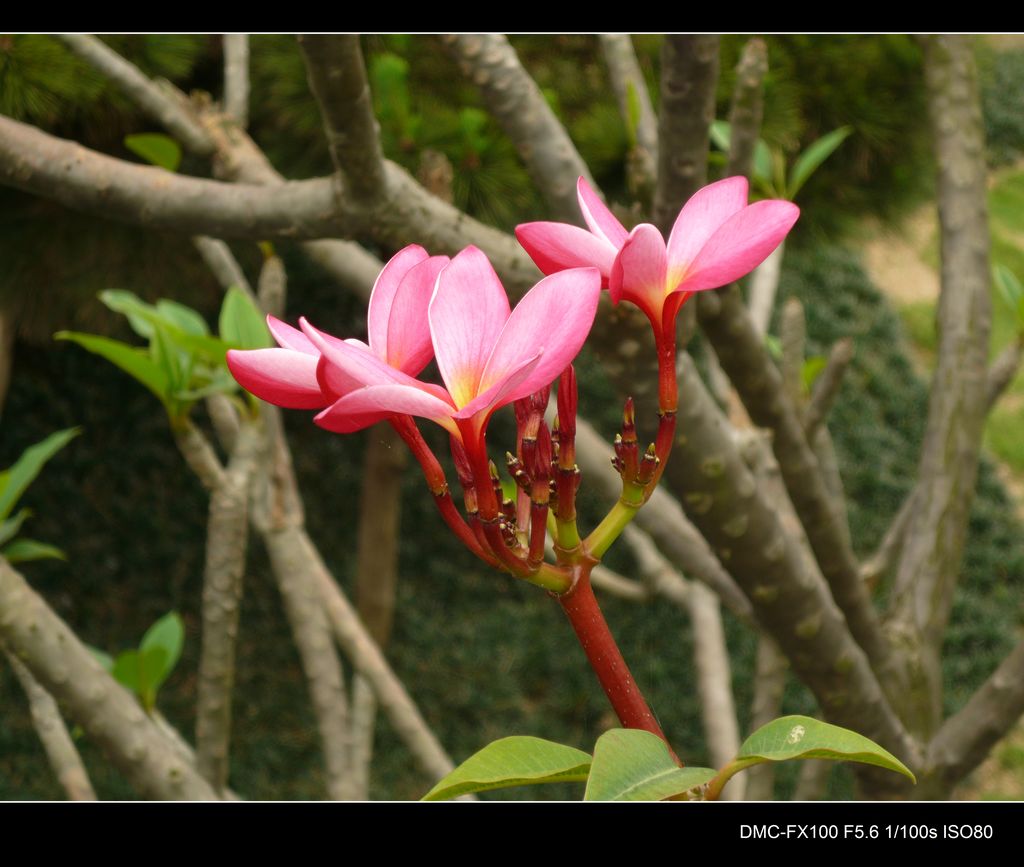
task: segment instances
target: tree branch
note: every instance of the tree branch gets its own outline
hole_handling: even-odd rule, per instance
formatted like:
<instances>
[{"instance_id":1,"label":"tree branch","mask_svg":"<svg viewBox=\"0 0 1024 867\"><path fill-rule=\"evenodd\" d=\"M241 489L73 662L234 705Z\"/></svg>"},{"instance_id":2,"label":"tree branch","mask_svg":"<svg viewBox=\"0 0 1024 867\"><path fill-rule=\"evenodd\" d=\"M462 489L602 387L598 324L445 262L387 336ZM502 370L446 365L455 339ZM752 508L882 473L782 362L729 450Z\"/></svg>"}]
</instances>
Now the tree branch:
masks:
<instances>
[{"instance_id":1,"label":"tree branch","mask_svg":"<svg viewBox=\"0 0 1024 867\"><path fill-rule=\"evenodd\" d=\"M904 538L893 589L892 620L910 634L916 688L906 694L910 707L903 716L914 731L926 733L936 730L942 713L942 677L940 655L963 553L987 406L987 353L991 320L989 244L984 136L972 40L963 36L937 36L924 39L926 85L938 173L937 188L942 258L940 295L937 313L939 339L915 494L915 507Z\"/></svg>"},{"instance_id":2,"label":"tree branch","mask_svg":"<svg viewBox=\"0 0 1024 867\"><path fill-rule=\"evenodd\" d=\"M26 667L11 652L6 652L6 656L27 697L34 726L52 769L70 801L96 801L96 795L80 756L68 732L56 703L51 695L38 683Z\"/></svg>"},{"instance_id":3,"label":"tree branch","mask_svg":"<svg viewBox=\"0 0 1024 867\"><path fill-rule=\"evenodd\" d=\"M693 584L690 589L690 614L693 627L695 664L702 716L709 757L713 767L723 767L738 754L740 743L739 730L732 690L732 677L728 650L717 597L703 584ZM727 795L729 800L743 800L747 782L743 782ZM733 786L741 780L733 780Z\"/></svg>"},{"instance_id":4,"label":"tree branch","mask_svg":"<svg viewBox=\"0 0 1024 867\"><path fill-rule=\"evenodd\" d=\"M248 125L249 99L249 36L245 34L224 34L223 39L224 65L224 109L243 130Z\"/></svg>"},{"instance_id":5,"label":"tree branch","mask_svg":"<svg viewBox=\"0 0 1024 867\"><path fill-rule=\"evenodd\" d=\"M252 300L256 302L257 298L244 272L227 244L221 240L204 236L197 236L192 239L194 245L205 263L225 291L229 290L233 286L238 288Z\"/></svg>"},{"instance_id":6,"label":"tree branch","mask_svg":"<svg viewBox=\"0 0 1024 867\"><path fill-rule=\"evenodd\" d=\"M762 633L759 637L757 646L753 695L749 730L752 732L779 717L788 669L788 660L776 643L769 635ZM774 792L775 768L773 763L764 763L748 769L746 797L750 800L772 800Z\"/></svg>"},{"instance_id":7,"label":"tree branch","mask_svg":"<svg viewBox=\"0 0 1024 867\"><path fill-rule=\"evenodd\" d=\"M567 132L548 104L536 83L522 65L514 49L503 34L465 34L440 36L441 41L466 77L478 88L489 111L498 121L515 146L537 188L545 199L556 218L573 223L582 222L576 192L576 181L581 176L596 187L587 166L579 155Z\"/></svg>"},{"instance_id":8,"label":"tree branch","mask_svg":"<svg viewBox=\"0 0 1024 867\"><path fill-rule=\"evenodd\" d=\"M319 36L299 35L298 42L305 61L310 88L319 106L329 150L336 169L347 179L347 191L358 201L371 201L381 195L385 181L384 160L358 35L335 35Z\"/></svg>"},{"instance_id":9,"label":"tree branch","mask_svg":"<svg viewBox=\"0 0 1024 867\"><path fill-rule=\"evenodd\" d=\"M1024 337L1018 337L1005 347L998 357L991 364L988 371L986 392L987 396L986 408L989 413L1013 380L1020 365L1024 349Z\"/></svg>"},{"instance_id":10,"label":"tree branch","mask_svg":"<svg viewBox=\"0 0 1024 867\"><path fill-rule=\"evenodd\" d=\"M173 431L176 443L186 462L199 479L205 489L211 494L224 484L225 471L213 447L200 430L188 421L184 426Z\"/></svg>"},{"instance_id":11,"label":"tree branch","mask_svg":"<svg viewBox=\"0 0 1024 867\"><path fill-rule=\"evenodd\" d=\"M214 149L213 144L184 103L184 97L178 101L170 95L173 91L149 79L139 69L116 53L96 37L79 34L66 34L57 37L74 53L101 72L131 98L134 103L154 120L163 126L189 150L201 156L212 156Z\"/></svg>"},{"instance_id":12,"label":"tree branch","mask_svg":"<svg viewBox=\"0 0 1024 867\"><path fill-rule=\"evenodd\" d=\"M357 544L356 593L357 611L369 634L381 649L387 647L394 615L398 567L401 514L401 486L403 471L407 464L407 453L399 436L389 424L381 423L368 429L362 486ZM370 763L372 758L376 699L372 689L362 676L357 675L353 682L352 723L353 754L352 771L360 798L368 798Z\"/></svg>"},{"instance_id":13,"label":"tree branch","mask_svg":"<svg viewBox=\"0 0 1024 867\"><path fill-rule=\"evenodd\" d=\"M827 418L838 396L843 377L854 354L854 346L852 338L847 337L836 342L831 349L826 365L815 381L809 401L804 411L803 420L806 436L809 441L813 440L819 428Z\"/></svg>"},{"instance_id":14,"label":"tree branch","mask_svg":"<svg viewBox=\"0 0 1024 867\"><path fill-rule=\"evenodd\" d=\"M600 34L598 37L621 116L628 129L631 145L627 165L627 175L631 191L646 202L653 192L658 167L658 123L643 74L640 68L630 34L616 34Z\"/></svg>"},{"instance_id":15,"label":"tree branch","mask_svg":"<svg viewBox=\"0 0 1024 867\"><path fill-rule=\"evenodd\" d=\"M822 572L826 578L855 638L886 682L898 675L890 649L882 633L877 615L858 575L858 565L806 437L796 408L786 394L779 371L770 357L737 291L733 288L718 293L717 304L700 304L698 314L702 328L712 343L723 367L739 393L754 422L773 431L772 446L786 487Z\"/></svg>"},{"instance_id":16,"label":"tree branch","mask_svg":"<svg viewBox=\"0 0 1024 867\"><path fill-rule=\"evenodd\" d=\"M1024 640L1021 640L959 712L946 720L937 731L928 748L925 779L921 781L923 797L947 797L953 786L965 777L984 760L996 743L1005 736L1024 712Z\"/></svg>"},{"instance_id":17,"label":"tree branch","mask_svg":"<svg viewBox=\"0 0 1024 867\"><path fill-rule=\"evenodd\" d=\"M112 679L70 629L10 565L0 556L0 639L26 666L33 676L106 753L134 788L144 797L173 800L218 800L213 790L192 767L182 760L133 697Z\"/></svg>"},{"instance_id":18,"label":"tree branch","mask_svg":"<svg viewBox=\"0 0 1024 867\"><path fill-rule=\"evenodd\" d=\"M688 398L680 404L680 429L686 433L676 444L664 478L679 493L689 516L752 603L759 623L775 638L800 678L812 689L829 719L840 725L851 727L882 743L913 765L918 764L918 750L889 704L864 653L853 638L823 579L781 524L776 506L763 495L727 432L725 420L706 391L688 354L680 354L682 389Z\"/></svg>"},{"instance_id":19,"label":"tree branch","mask_svg":"<svg viewBox=\"0 0 1024 867\"><path fill-rule=\"evenodd\" d=\"M243 577L247 550L248 504L250 483L262 432L254 423L247 423L240 426L228 465L219 484L211 493L208 522L202 605L202 643L199 665L196 716L196 768L223 795L227 785L229 765L232 693L235 679L235 660Z\"/></svg>"},{"instance_id":20,"label":"tree branch","mask_svg":"<svg viewBox=\"0 0 1024 867\"><path fill-rule=\"evenodd\" d=\"M718 74L719 53L719 37L715 35L669 35L664 38L661 59L661 98L659 112L658 178L654 200L654 222L667 237L677 215L685 202L706 183L710 125L714 119L714 97Z\"/></svg>"},{"instance_id":21,"label":"tree branch","mask_svg":"<svg viewBox=\"0 0 1024 867\"><path fill-rule=\"evenodd\" d=\"M763 39L753 37L745 44L736 68L736 80L733 91L729 117L730 129L730 144L726 176L742 175L751 178L753 171L755 150L762 126L764 79L768 70L767 46Z\"/></svg>"},{"instance_id":22,"label":"tree branch","mask_svg":"<svg viewBox=\"0 0 1024 867\"><path fill-rule=\"evenodd\" d=\"M330 179L283 183L271 189L248 185L231 184L172 174L160 168L139 165L112 158L0 116L0 181L19 189L55 200L68 207L152 227L223 237L316 237L352 228L334 213L334 189Z\"/></svg>"}]
</instances>

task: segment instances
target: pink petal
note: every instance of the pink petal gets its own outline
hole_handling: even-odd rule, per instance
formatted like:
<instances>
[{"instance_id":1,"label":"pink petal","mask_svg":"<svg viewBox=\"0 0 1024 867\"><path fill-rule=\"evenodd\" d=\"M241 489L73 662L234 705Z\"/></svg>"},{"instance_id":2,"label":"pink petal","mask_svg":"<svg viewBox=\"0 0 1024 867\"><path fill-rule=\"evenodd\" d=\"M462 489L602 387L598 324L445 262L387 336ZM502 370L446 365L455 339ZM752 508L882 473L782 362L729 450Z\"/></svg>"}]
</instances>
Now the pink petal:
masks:
<instances>
[{"instance_id":1,"label":"pink petal","mask_svg":"<svg viewBox=\"0 0 1024 867\"><path fill-rule=\"evenodd\" d=\"M747 204L748 184L746 177L738 176L724 179L706 186L694 194L682 208L673 226L668 243L669 279L674 288L707 241L730 217L743 210Z\"/></svg>"},{"instance_id":2,"label":"pink petal","mask_svg":"<svg viewBox=\"0 0 1024 867\"><path fill-rule=\"evenodd\" d=\"M323 357L317 368L317 378L323 390L330 395L339 396L366 385L390 383L402 380L405 375L389 366L379 358L364 344L355 340L341 340L314 327L304 318L300 318L300 324L304 332Z\"/></svg>"},{"instance_id":3,"label":"pink petal","mask_svg":"<svg viewBox=\"0 0 1024 867\"><path fill-rule=\"evenodd\" d=\"M283 348L318 356L318 350L301 331L268 314L267 324L272 335L279 345Z\"/></svg>"},{"instance_id":4,"label":"pink petal","mask_svg":"<svg viewBox=\"0 0 1024 867\"><path fill-rule=\"evenodd\" d=\"M379 357L385 358L387 354L389 324L395 299L402 281L414 266L427 259L429 255L425 249L418 245L409 245L394 255L383 268L376 280L370 297L367 316L368 342Z\"/></svg>"},{"instance_id":5,"label":"pink petal","mask_svg":"<svg viewBox=\"0 0 1024 867\"><path fill-rule=\"evenodd\" d=\"M320 426L336 432L350 432L361 429L375 422L396 414L416 415L433 420L453 431L455 426L451 421L454 409L449 403L416 387L392 384L365 387L345 395L313 419Z\"/></svg>"},{"instance_id":6,"label":"pink petal","mask_svg":"<svg viewBox=\"0 0 1024 867\"><path fill-rule=\"evenodd\" d=\"M652 224L640 224L634 228L616 258L609 283L613 302L618 303L622 298L631 301L646 311L653 312L660 311L665 297L667 258L665 243L660 231Z\"/></svg>"},{"instance_id":7,"label":"pink petal","mask_svg":"<svg viewBox=\"0 0 1024 867\"><path fill-rule=\"evenodd\" d=\"M792 203L780 200L767 200L754 203L729 219L707 242L691 264L678 290L695 291L723 286L744 276L764 261L786 236L799 216L799 208Z\"/></svg>"},{"instance_id":8,"label":"pink petal","mask_svg":"<svg viewBox=\"0 0 1024 867\"><path fill-rule=\"evenodd\" d=\"M531 376L542 361L543 351L539 350L531 357L523 360L506 372L505 376L484 391L457 412L454 418L467 419L481 413L485 413L481 427L494 410L532 392L534 389L525 388L524 384Z\"/></svg>"},{"instance_id":9,"label":"pink petal","mask_svg":"<svg viewBox=\"0 0 1024 867\"><path fill-rule=\"evenodd\" d=\"M480 377L510 312L507 295L487 257L476 247L471 246L458 253L439 274L428 314L435 354L440 372L457 406L464 406L477 395Z\"/></svg>"},{"instance_id":10,"label":"pink petal","mask_svg":"<svg viewBox=\"0 0 1024 867\"><path fill-rule=\"evenodd\" d=\"M514 231L520 243L543 273L552 274L570 268L593 266L599 268L605 278L609 276L616 252L616 247L604 239L578 227L560 223L546 222L535 222L518 225Z\"/></svg>"},{"instance_id":11,"label":"pink petal","mask_svg":"<svg viewBox=\"0 0 1024 867\"><path fill-rule=\"evenodd\" d=\"M390 366L397 368L412 376L418 375L434 356L428 317L428 310L438 274L451 260L446 256L436 256L427 259L413 266L401 281L391 309L386 341L386 352L380 354Z\"/></svg>"},{"instance_id":12,"label":"pink petal","mask_svg":"<svg viewBox=\"0 0 1024 867\"><path fill-rule=\"evenodd\" d=\"M545 278L526 294L509 317L488 360L480 385L481 392L504 380L509 372L544 348L543 359L508 400L517 399L549 384L558 376L579 352L592 326L600 297L600 273L592 267L565 271Z\"/></svg>"},{"instance_id":13,"label":"pink petal","mask_svg":"<svg viewBox=\"0 0 1024 867\"><path fill-rule=\"evenodd\" d=\"M317 380L316 371L319 356L288 349L271 348L256 350L228 350L227 355L227 364L236 381L252 394L272 404L290 409L308 409L321 408L330 402L330 397L323 393Z\"/></svg>"},{"instance_id":14,"label":"pink petal","mask_svg":"<svg viewBox=\"0 0 1024 867\"><path fill-rule=\"evenodd\" d=\"M594 234L618 248L622 246L628 235L627 231L587 183L584 178L580 177L577 184L578 199L584 219L590 229Z\"/></svg>"}]
</instances>

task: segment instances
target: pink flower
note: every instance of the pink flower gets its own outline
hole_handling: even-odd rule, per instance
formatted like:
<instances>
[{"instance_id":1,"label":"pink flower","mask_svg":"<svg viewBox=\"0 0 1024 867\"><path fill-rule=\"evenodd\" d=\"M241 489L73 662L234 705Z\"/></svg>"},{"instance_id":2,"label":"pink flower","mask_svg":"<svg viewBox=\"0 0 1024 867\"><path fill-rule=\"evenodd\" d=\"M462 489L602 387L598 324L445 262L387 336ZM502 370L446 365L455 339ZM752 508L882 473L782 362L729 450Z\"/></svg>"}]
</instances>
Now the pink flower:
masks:
<instances>
[{"instance_id":1,"label":"pink flower","mask_svg":"<svg viewBox=\"0 0 1024 867\"><path fill-rule=\"evenodd\" d=\"M552 274L564 269L590 265L598 268L614 302L629 300L644 310L658 334L674 325L675 314L689 293L723 286L751 272L780 244L800 214L796 205L783 200L766 200L747 205L748 183L744 177L731 177L708 185L694 194L679 213L667 243L654 225L643 223L628 232L581 177L577 185L580 206L589 231L567 224L540 222L518 225L515 235L543 273Z\"/></svg>"},{"instance_id":2,"label":"pink flower","mask_svg":"<svg viewBox=\"0 0 1024 867\"><path fill-rule=\"evenodd\" d=\"M305 325L306 332L322 352L326 366L319 380L332 388L336 376L342 384L359 380L366 386L349 392L317 417L317 424L332 430L350 429L350 420L374 414L408 414L432 419L463 440L468 449L478 450L486 424L495 410L550 384L578 353L593 323L601 288L601 277L595 268L572 269L541 280L511 311L504 288L485 255L475 247L467 247L439 272L428 312L430 334L440 373L448 389L419 382L344 341L326 341Z\"/></svg>"},{"instance_id":3,"label":"pink flower","mask_svg":"<svg viewBox=\"0 0 1024 867\"><path fill-rule=\"evenodd\" d=\"M333 404L345 393L364 384L361 380L344 378L327 373L322 351L324 346L346 345L354 352L411 380L431 360L433 353L427 319L427 309L437 274L450 260L444 256L431 257L421 246L410 245L397 253L384 267L373 288L368 310L368 344L358 340L343 341L317 331L303 322L304 333L270 316L266 321L280 348L246 351L230 350L227 355L228 366L237 381L257 397L279 406L297 409L319 409ZM366 426L386 416L380 416L361 424Z\"/></svg>"}]
</instances>

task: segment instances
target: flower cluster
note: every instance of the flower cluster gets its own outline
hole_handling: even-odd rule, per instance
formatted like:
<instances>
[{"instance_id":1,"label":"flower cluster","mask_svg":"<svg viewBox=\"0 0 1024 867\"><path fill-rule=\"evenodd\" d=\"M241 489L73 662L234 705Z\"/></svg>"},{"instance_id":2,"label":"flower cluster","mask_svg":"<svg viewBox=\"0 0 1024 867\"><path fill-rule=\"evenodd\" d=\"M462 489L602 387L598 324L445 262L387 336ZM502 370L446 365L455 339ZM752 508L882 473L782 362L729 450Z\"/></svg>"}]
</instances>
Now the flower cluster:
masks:
<instances>
[{"instance_id":1,"label":"flower cluster","mask_svg":"<svg viewBox=\"0 0 1024 867\"><path fill-rule=\"evenodd\" d=\"M542 561L550 505L561 567L606 547L607 539L581 541L576 534L574 501L580 475L574 464L575 378L571 365L592 327L602 289L608 289L613 302L629 301L644 311L653 327L664 377L670 382L671 404L663 406L658 442L642 458L636 450L632 411L628 406L616 465L638 508L656 484L670 444L675 412L674 341L676 314L691 293L728 284L752 270L778 246L799 215L796 206L780 200L748 204L745 178L727 178L698 191L681 210L667 242L652 224L640 224L628 232L581 178L578 185L579 204L589 230L559 223L530 223L517 227L517 238L546 276L511 310L504 288L483 252L470 246L453 257L429 255L421 246L407 246L390 260L377 279L368 306L368 341L335 338L300 317L298 330L270 316L267 321L279 348L228 352L228 365L238 382L256 396L282 407L319 410L315 423L340 434L389 419L418 457L447 522L477 555L559 592L572 585L565 572ZM486 451L486 427L495 410L514 403L519 433L507 466L520 488L517 501L506 500ZM440 465L420 436L412 416L429 419L447 430L466 505L465 519L452 507ZM559 376L559 427L549 430L543 416L552 382ZM444 386L416 378L434 358Z\"/></svg>"}]
</instances>

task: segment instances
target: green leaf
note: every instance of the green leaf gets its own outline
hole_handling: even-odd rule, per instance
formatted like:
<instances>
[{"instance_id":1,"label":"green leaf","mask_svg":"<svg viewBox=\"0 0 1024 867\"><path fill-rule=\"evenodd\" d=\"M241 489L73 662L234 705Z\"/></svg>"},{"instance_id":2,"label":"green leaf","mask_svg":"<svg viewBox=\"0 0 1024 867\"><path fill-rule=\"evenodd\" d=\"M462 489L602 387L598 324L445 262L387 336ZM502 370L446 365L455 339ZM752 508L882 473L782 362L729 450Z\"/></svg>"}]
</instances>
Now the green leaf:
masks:
<instances>
[{"instance_id":1,"label":"green leaf","mask_svg":"<svg viewBox=\"0 0 1024 867\"><path fill-rule=\"evenodd\" d=\"M23 508L11 518L0 523L0 545L4 544L16 536L25 520L32 515L32 511L27 508Z\"/></svg>"},{"instance_id":2,"label":"green leaf","mask_svg":"<svg viewBox=\"0 0 1024 867\"><path fill-rule=\"evenodd\" d=\"M174 325L186 334L194 336L209 336L209 328L203 316L193 309L170 299L159 299L156 304L156 310L163 320Z\"/></svg>"},{"instance_id":3,"label":"green leaf","mask_svg":"<svg viewBox=\"0 0 1024 867\"><path fill-rule=\"evenodd\" d=\"M795 162L790 173L789 181L787 187L787 199L794 200L798 192L813 173L839 146L854 130L849 126L843 126L823 136L810 145L799 157Z\"/></svg>"},{"instance_id":4,"label":"green leaf","mask_svg":"<svg viewBox=\"0 0 1024 867\"><path fill-rule=\"evenodd\" d=\"M108 673L112 673L115 666L114 658L102 650L86 644L87 649L99 663Z\"/></svg>"},{"instance_id":5,"label":"green leaf","mask_svg":"<svg viewBox=\"0 0 1024 867\"><path fill-rule=\"evenodd\" d=\"M126 650L119 654L114 662L111 672L112 677L135 694L139 693L140 676L139 655L136 650Z\"/></svg>"},{"instance_id":6,"label":"green leaf","mask_svg":"<svg viewBox=\"0 0 1024 867\"><path fill-rule=\"evenodd\" d=\"M66 554L60 549L55 546L25 538L14 540L4 548L0 552L10 563L28 562L43 559L52 559L67 560Z\"/></svg>"},{"instance_id":7,"label":"green leaf","mask_svg":"<svg viewBox=\"0 0 1024 867\"><path fill-rule=\"evenodd\" d=\"M1002 264L998 264L993 267L993 279L1001 296L1011 310L1015 310L1024 296L1024 287L1011 269Z\"/></svg>"},{"instance_id":8,"label":"green leaf","mask_svg":"<svg viewBox=\"0 0 1024 867\"><path fill-rule=\"evenodd\" d=\"M654 734L636 729L612 729L601 735L595 746L593 761L584 797L584 801L628 801L663 800L704 784L715 776L716 770L704 768L680 768L672 757L665 742Z\"/></svg>"},{"instance_id":9,"label":"green leaf","mask_svg":"<svg viewBox=\"0 0 1024 867\"><path fill-rule=\"evenodd\" d=\"M731 126L727 121L719 120L714 120L709 129L709 135L713 144L721 150L728 153L730 147L731 137Z\"/></svg>"},{"instance_id":10,"label":"green leaf","mask_svg":"<svg viewBox=\"0 0 1024 867\"><path fill-rule=\"evenodd\" d=\"M852 731L806 716L793 715L774 720L756 731L743 743L736 759L746 765L769 761L774 762L795 759L823 759L858 762L877 766L903 774L916 783L913 773L893 755L869 739Z\"/></svg>"},{"instance_id":11,"label":"green leaf","mask_svg":"<svg viewBox=\"0 0 1024 867\"><path fill-rule=\"evenodd\" d=\"M782 347L781 340L775 335L766 332L764 339L766 348L774 360L778 361L782 359Z\"/></svg>"},{"instance_id":12,"label":"green leaf","mask_svg":"<svg viewBox=\"0 0 1024 867\"><path fill-rule=\"evenodd\" d=\"M239 289L233 285L226 294L219 316L219 326L220 338L232 346L244 349L254 349L267 348L274 345L266 325L264 316L252 301Z\"/></svg>"},{"instance_id":13,"label":"green leaf","mask_svg":"<svg viewBox=\"0 0 1024 867\"><path fill-rule=\"evenodd\" d=\"M763 184L770 184L772 169L772 155L769 147L765 141L759 138L755 146L753 166L753 179Z\"/></svg>"},{"instance_id":14,"label":"green leaf","mask_svg":"<svg viewBox=\"0 0 1024 867\"><path fill-rule=\"evenodd\" d=\"M809 394L815 382L827 365L827 358L823 356L811 356L804 361L801 368L801 383L804 394Z\"/></svg>"},{"instance_id":15,"label":"green leaf","mask_svg":"<svg viewBox=\"0 0 1024 867\"><path fill-rule=\"evenodd\" d=\"M122 342L95 335L65 331L61 331L54 336L58 339L71 340L91 352L105 358L141 383L166 404L170 393L170 383L162 367L153 360L148 351L131 346Z\"/></svg>"},{"instance_id":16,"label":"green leaf","mask_svg":"<svg viewBox=\"0 0 1024 867\"><path fill-rule=\"evenodd\" d=\"M176 172L180 164L182 155L181 148L175 140L166 135L156 133L131 134L125 137L124 144L131 151L148 162L171 172Z\"/></svg>"},{"instance_id":17,"label":"green leaf","mask_svg":"<svg viewBox=\"0 0 1024 867\"><path fill-rule=\"evenodd\" d=\"M27 487L36 477L48 461L72 439L80 433L80 428L70 428L52 434L42 441L26 449L18 459L0 478L0 520L6 519Z\"/></svg>"},{"instance_id":18,"label":"green leaf","mask_svg":"<svg viewBox=\"0 0 1024 867\"><path fill-rule=\"evenodd\" d=\"M139 672L139 679L137 693L143 706L148 712L154 710L158 689L169 672L167 666L167 651L162 647L153 647L144 651L140 650L137 657Z\"/></svg>"},{"instance_id":19,"label":"green leaf","mask_svg":"<svg viewBox=\"0 0 1024 867\"><path fill-rule=\"evenodd\" d=\"M178 349L164 327L159 324L155 327L150 346L150 355L153 360L160 368L168 384L167 395L169 396L187 384L187 378L184 373L182 362Z\"/></svg>"},{"instance_id":20,"label":"green leaf","mask_svg":"<svg viewBox=\"0 0 1024 867\"><path fill-rule=\"evenodd\" d=\"M98 296L101 302L110 309L126 316L132 329L141 337L148 340L153 336L153 322L156 317L156 312L153 306L143 301L131 291L112 289L101 291Z\"/></svg>"},{"instance_id":21,"label":"green leaf","mask_svg":"<svg viewBox=\"0 0 1024 867\"><path fill-rule=\"evenodd\" d=\"M518 786L554 782L575 782L585 780L591 761L590 755L577 749L534 737L524 736L513 736L494 741L469 758L443 779L423 797L424 801L446 800L466 793Z\"/></svg>"},{"instance_id":22,"label":"green leaf","mask_svg":"<svg viewBox=\"0 0 1024 867\"><path fill-rule=\"evenodd\" d=\"M153 624L147 631L140 642L139 651L142 657L147 684L151 686L154 692L161 686L176 666L181 656L184 640L184 625L179 615L172 611Z\"/></svg>"}]
</instances>

